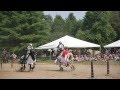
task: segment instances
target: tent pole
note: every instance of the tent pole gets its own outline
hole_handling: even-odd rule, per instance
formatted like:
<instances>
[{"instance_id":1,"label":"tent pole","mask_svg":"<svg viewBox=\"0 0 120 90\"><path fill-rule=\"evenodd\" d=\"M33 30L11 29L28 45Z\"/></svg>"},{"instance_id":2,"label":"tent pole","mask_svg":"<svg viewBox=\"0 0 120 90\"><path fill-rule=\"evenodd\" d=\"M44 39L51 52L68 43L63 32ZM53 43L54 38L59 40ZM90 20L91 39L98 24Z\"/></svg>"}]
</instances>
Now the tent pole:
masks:
<instances>
[{"instance_id":1,"label":"tent pole","mask_svg":"<svg viewBox=\"0 0 120 90\"><path fill-rule=\"evenodd\" d=\"M50 50L50 61L51 59L51 48Z\"/></svg>"},{"instance_id":2,"label":"tent pole","mask_svg":"<svg viewBox=\"0 0 120 90\"><path fill-rule=\"evenodd\" d=\"M50 52L50 61L51 59L51 50Z\"/></svg>"}]
</instances>

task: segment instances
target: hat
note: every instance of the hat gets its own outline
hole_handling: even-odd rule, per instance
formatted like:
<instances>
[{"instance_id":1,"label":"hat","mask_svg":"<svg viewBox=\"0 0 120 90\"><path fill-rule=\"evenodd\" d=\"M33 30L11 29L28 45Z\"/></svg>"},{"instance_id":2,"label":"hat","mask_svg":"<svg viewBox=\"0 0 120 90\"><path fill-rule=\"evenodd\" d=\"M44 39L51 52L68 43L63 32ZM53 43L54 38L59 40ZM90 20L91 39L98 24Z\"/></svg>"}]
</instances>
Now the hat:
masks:
<instances>
[{"instance_id":1,"label":"hat","mask_svg":"<svg viewBox=\"0 0 120 90\"><path fill-rule=\"evenodd\" d=\"M61 44L63 42L60 41L59 43Z\"/></svg>"}]
</instances>

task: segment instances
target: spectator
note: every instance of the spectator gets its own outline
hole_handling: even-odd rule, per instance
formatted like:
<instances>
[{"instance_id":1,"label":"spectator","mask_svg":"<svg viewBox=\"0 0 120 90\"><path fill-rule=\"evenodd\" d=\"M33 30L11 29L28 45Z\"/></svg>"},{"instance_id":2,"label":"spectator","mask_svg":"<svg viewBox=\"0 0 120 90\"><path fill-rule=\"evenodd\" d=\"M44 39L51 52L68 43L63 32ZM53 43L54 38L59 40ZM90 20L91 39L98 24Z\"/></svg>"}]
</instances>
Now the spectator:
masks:
<instances>
[{"instance_id":1,"label":"spectator","mask_svg":"<svg viewBox=\"0 0 120 90\"><path fill-rule=\"evenodd\" d=\"M12 61L15 62L16 62L17 56L14 52L13 52L11 56L12 57Z\"/></svg>"}]
</instances>

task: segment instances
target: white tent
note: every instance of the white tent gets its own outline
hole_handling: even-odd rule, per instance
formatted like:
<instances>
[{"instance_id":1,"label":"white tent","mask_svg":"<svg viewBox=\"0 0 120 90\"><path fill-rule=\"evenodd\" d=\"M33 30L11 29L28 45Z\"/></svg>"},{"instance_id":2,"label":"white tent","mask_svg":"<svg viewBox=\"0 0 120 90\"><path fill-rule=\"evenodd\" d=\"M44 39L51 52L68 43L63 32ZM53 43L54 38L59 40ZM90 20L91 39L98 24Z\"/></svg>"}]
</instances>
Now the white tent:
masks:
<instances>
[{"instance_id":1,"label":"white tent","mask_svg":"<svg viewBox=\"0 0 120 90\"><path fill-rule=\"evenodd\" d=\"M120 40L119 40L117 41L116 41L112 43L105 46L103 47L107 48L118 47L120 47Z\"/></svg>"},{"instance_id":2,"label":"white tent","mask_svg":"<svg viewBox=\"0 0 120 90\"><path fill-rule=\"evenodd\" d=\"M40 46L35 49L49 49L56 48L58 45L60 41L64 44L65 47L72 48L82 48L95 47L100 47L100 45L99 45L85 41L77 39L78 38L71 37L67 35L63 37L51 42L41 46Z\"/></svg>"}]
</instances>

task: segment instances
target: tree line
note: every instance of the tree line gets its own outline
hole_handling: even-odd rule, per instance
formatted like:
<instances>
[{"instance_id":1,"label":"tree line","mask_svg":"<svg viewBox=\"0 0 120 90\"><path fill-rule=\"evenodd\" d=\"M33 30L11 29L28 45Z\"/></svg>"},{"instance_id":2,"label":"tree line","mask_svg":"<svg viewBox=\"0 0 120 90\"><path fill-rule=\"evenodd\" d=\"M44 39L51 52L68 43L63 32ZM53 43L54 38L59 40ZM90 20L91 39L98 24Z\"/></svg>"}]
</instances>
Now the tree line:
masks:
<instances>
[{"instance_id":1,"label":"tree line","mask_svg":"<svg viewBox=\"0 0 120 90\"><path fill-rule=\"evenodd\" d=\"M47 43L57 39L65 35L69 35L75 37L79 39L84 40L98 44L99 44L102 46L103 46L119 39L120 39L120 11L87 11L83 19L79 20L77 20L73 13L70 13L66 19L63 19L60 15L56 15L56 16L53 20L52 16L48 15L44 15L44 12L42 11L0 11L0 50L2 50L4 48L8 49L10 52L14 52L19 53L30 43L32 43L34 47L36 47Z\"/></svg>"}]
</instances>

